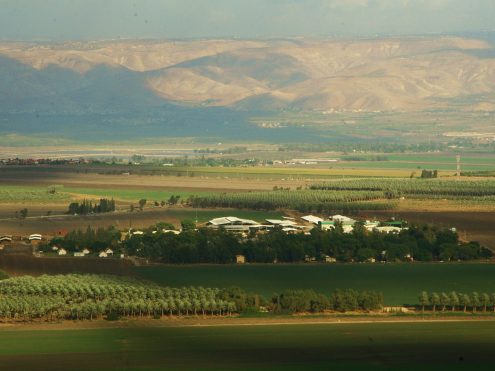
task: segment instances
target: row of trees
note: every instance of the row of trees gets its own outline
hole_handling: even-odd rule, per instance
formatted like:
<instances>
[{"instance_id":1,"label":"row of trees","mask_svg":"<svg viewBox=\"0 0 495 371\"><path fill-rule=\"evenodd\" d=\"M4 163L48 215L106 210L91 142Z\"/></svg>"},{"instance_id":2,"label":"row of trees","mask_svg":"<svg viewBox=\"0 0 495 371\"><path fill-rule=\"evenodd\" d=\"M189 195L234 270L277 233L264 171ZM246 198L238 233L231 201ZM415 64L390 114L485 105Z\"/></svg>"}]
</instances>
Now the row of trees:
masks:
<instances>
[{"instance_id":1,"label":"row of trees","mask_svg":"<svg viewBox=\"0 0 495 371\"><path fill-rule=\"evenodd\" d=\"M328 310L341 312L358 311L369 311L378 310L383 307L383 294L372 291L366 291L360 292L353 290L337 290L329 296L310 290L288 290L271 298L271 309L275 312L285 312L289 313L308 312L316 313Z\"/></svg>"},{"instance_id":2,"label":"row of trees","mask_svg":"<svg viewBox=\"0 0 495 371\"><path fill-rule=\"evenodd\" d=\"M495 195L495 180L490 180L462 181L438 179L424 180L426 179L387 179L372 178L368 179L346 180L335 181L311 185L309 189L316 190L339 191L387 191L392 192L397 195L409 195L440 196L474 196L478 197L483 196L491 196Z\"/></svg>"},{"instance_id":3,"label":"row of trees","mask_svg":"<svg viewBox=\"0 0 495 371\"><path fill-rule=\"evenodd\" d=\"M386 198L383 191L347 191L323 192L319 190L296 190L294 191L277 189L272 191L243 192L239 193L222 193L203 196L193 196L189 198L188 203L195 207L215 207L244 208L264 210L271 210L281 208L288 208L298 210L302 212L330 212L336 210L356 211L359 210L380 210L393 208L392 203L380 200Z\"/></svg>"},{"instance_id":4,"label":"row of trees","mask_svg":"<svg viewBox=\"0 0 495 371\"><path fill-rule=\"evenodd\" d=\"M92 201L84 200L83 199L82 203L77 202L73 202L69 205L67 214L79 214L84 215L92 213L104 213L111 212L115 211L115 201L112 199L101 198L99 202L94 205Z\"/></svg>"},{"instance_id":5,"label":"row of trees","mask_svg":"<svg viewBox=\"0 0 495 371\"><path fill-rule=\"evenodd\" d=\"M430 226L412 226L398 234L390 234L375 232L368 232L361 224L357 224L352 233L343 233L342 227L337 225L334 230L325 231L315 228L308 234L299 234L289 235L278 229L262 234L250 233L245 237L221 229L217 230L202 228L197 231L189 229L178 235L167 233L149 233L131 236L123 242L126 253L159 262L177 264L206 263L234 263L237 255L244 255L247 262L259 263L288 262L304 262L308 256L318 261L325 261L327 255L341 262L392 261L428 261L471 260L487 258L492 255L491 251L482 247L477 243L460 243L456 233L448 229L441 229Z\"/></svg>"},{"instance_id":6,"label":"row of trees","mask_svg":"<svg viewBox=\"0 0 495 371\"><path fill-rule=\"evenodd\" d=\"M473 313L481 309L484 313L490 308L495 313L495 293L487 294L489 293L483 293L473 292L469 294L459 293L453 291L449 293L442 292L440 293L434 292L429 294L428 292L424 291L419 294L419 303L423 311L428 308L435 312L440 309L443 312L447 310L453 311L457 311L461 310L465 312L469 309L471 309Z\"/></svg>"},{"instance_id":7,"label":"row of trees","mask_svg":"<svg viewBox=\"0 0 495 371\"><path fill-rule=\"evenodd\" d=\"M26 276L5 279L0 281L0 319L9 320L28 320L41 319L45 320L114 318L125 317L153 317L191 315L213 315L224 316L247 311L259 311L262 307L273 312L294 313L308 312L315 313L329 310L342 312L379 310L383 305L383 294L371 291L358 292L353 290L338 290L328 296L309 290L289 290L275 296L268 302L260 295L247 293L243 290L235 287L226 289L196 287L164 288L151 283L132 279L112 276L71 274L65 275L32 277Z\"/></svg>"},{"instance_id":8,"label":"row of trees","mask_svg":"<svg viewBox=\"0 0 495 371\"><path fill-rule=\"evenodd\" d=\"M0 318L29 320L34 319L92 319L104 316L117 317L179 315L229 315L238 311L236 300L245 307L253 299L241 291L236 297L230 290L206 289L201 287L175 288L163 288L151 283L125 278L107 276L85 275L43 276L36 278L27 276L12 278L0 281Z\"/></svg>"}]
</instances>

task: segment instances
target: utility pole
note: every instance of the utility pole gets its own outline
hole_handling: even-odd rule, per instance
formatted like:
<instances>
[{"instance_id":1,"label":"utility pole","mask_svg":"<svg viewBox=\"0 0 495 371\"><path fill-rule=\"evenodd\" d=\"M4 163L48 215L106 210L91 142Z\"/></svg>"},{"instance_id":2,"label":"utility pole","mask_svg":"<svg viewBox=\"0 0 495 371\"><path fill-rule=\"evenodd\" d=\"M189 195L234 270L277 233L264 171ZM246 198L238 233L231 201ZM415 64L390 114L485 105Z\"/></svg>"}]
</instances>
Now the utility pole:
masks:
<instances>
[{"instance_id":1,"label":"utility pole","mask_svg":"<svg viewBox=\"0 0 495 371\"><path fill-rule=\"evenodd\" d=\"M456 155L457 172L456 173L457 178L459 179L461 175L461 155Z\"/></svg>"}]
</instances>

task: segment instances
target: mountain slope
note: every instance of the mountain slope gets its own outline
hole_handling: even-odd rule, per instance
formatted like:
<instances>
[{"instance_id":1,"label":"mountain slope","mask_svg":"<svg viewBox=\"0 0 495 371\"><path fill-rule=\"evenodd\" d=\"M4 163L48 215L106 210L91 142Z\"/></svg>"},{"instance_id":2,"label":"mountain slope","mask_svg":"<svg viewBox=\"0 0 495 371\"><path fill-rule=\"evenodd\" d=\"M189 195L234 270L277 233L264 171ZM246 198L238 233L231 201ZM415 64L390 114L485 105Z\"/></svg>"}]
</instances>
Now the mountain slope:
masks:
<instances>
[{"instance_id":1,"label":"mountain slope","mask_svg":"<svg viewBox=\"0 0 495 371\"><path fill-rule=\"evenodd\" d=\"M469 110L491 110L495 104L495 56L492 45L485 41L452 37L357 40L328 40L306 39L249 41L244 40L138 41L111 41L50 44L0 43L0 110L4 112L45 111L71 113L94 112L146 111L167 102L190 105L227 107L244 110L277 110L282 109L332 111L416 111L451 108L454 101L456 109Z\"/></svg>"}]
</instances>

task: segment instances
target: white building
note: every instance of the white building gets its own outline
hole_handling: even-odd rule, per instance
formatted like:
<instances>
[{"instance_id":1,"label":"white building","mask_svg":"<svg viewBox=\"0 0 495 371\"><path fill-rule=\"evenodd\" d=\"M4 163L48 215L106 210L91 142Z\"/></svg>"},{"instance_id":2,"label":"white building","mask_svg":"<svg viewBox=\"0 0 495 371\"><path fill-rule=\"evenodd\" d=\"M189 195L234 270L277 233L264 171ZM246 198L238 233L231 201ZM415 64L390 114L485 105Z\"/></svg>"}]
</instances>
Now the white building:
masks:
<instances>
[{"instance_id":1,"label":"white building","mask_svg":"<svg viewBox=\"0 0 495 371\"><path fill-rule=\"evenodd\" d=\"M381 227L377 227L373 229L381 233L388 233L386 234L393 233L400 233L402 230L402 228L389 226L385 226Z\"/></svg>"},{"instance_id":2,"label":"white building","mask_svg":"<svg viewBox=\"0 0 495 371\"><path fill-rule=\"evenodd\" d=\"M67 251L64 249L62 248L58 250L58 255L61 256L65 256L67 255Z\"/></svg>"},{"instance_id":3,"label":"white building","mask_svg":"<svg viewBox=\"0 0 495 371\"><path fill-rule=\"evenodd\" d=\"M339 215L333 215L335 216L331 216L330 219L335 222L336 221L340 222L344 225L353 225L357 222L353 219L345 216Z\"/></svg>"},{"instance_id":4,"label":"white building","mask_svg":"<svg viewBox=\"0 0 495 371\"><path fill-rule=\"evenodd\" d=\"M216 229L223 228L229 231L244 232L248 232L251 228L258 229L262 226L259 223L253 220L245 219L230 216L226 217L216 218L211 220L206 224L210 228Z\"/></svg>"},{"instance_id":5,"label":"white building","mask_svg":"<svg viewBox=\"0 0 495 371\"><path fill-rule=\"evenodd\" d=\"M99 254L99 258L107 258L108 256L108 255L105 251L101 251Z\"/></svg>"},{"instance_id":6,"label":"white building","mask_svg":"<svg viewBox=\"0 0 495 371\"><path fill-rule=\"evenodd\" d=\"M301 219L309 223L311 223L315 225L318 225L319 223L324 221L325 220L321 218L316 216L310 215L305 216L301 217Z\"/></svg>"},{"instance_id":7,"label":"white building","mask_svg":"<svg viewBox=\"0 0 495 371\"><path fill-rule=\"evenodd\" d=\"M42 235L40 234L32 234L27 238L31 241L41 241L42 237Z\"/></svg>"}]
</instances>

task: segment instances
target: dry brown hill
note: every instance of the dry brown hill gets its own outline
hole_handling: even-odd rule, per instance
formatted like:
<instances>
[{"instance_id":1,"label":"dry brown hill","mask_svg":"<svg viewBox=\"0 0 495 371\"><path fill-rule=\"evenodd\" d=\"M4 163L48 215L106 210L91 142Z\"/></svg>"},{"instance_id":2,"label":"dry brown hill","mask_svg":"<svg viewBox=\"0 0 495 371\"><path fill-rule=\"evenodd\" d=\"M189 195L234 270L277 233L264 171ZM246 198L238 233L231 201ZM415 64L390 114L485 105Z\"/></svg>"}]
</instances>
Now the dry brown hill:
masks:
<instances>
[{"instance_id":1,"label":"dry brown hill","mask_svg":"<svg viewBox=\"0 0 495 371\"><path fill-rule=\"evenodd\" d=\"M0 54L40 70L55 66L85 74L100 66L124 68L140 74L145 85L158 96L170 101L210 106L234 106L246 108L288 108L325 111L413 111L454 106L466 110L492 110L495 105L495 56L490 58L480 54L493 47L484 41L451 37L358 40L332 40L304 39L251 41L245 40L138 41L111 41L50 44L0 43Z\"/></svg>"}]
</instances>

